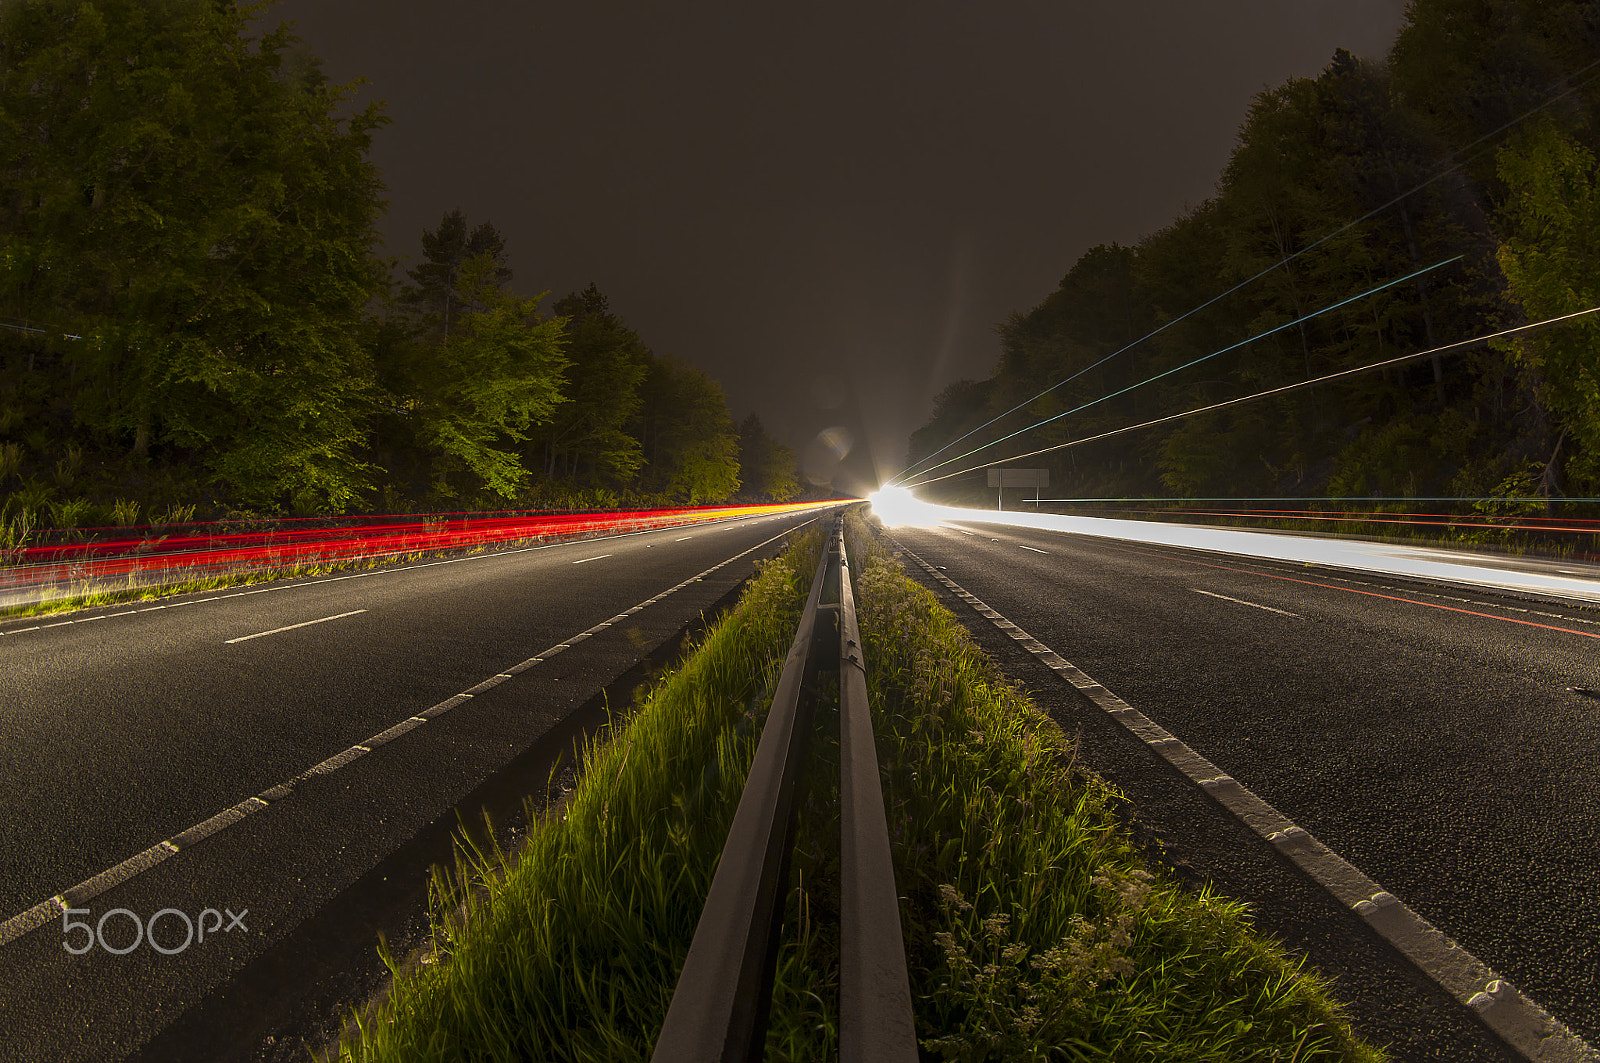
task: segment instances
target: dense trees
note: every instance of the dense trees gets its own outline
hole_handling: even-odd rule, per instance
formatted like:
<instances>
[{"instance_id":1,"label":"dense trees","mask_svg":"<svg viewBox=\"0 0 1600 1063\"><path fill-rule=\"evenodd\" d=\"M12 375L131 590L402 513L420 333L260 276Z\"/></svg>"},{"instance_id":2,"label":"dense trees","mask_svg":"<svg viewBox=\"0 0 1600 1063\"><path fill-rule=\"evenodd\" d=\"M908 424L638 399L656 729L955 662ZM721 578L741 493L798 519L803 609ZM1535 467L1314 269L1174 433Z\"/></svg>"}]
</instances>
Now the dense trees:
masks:
<instances>
[{"instance_id":1,"label":"dense trees","mask_svg":"<svg viewBox=\"0 0 1600 1063\"><path fill-rule=\"evenodd\" d=\"M1072 440L1171 413L1600 304L1600 176L1596 169L1600 14L1578 0L1415 0L1387 64L1365 62L1341 50L1320 77L1291 81L1256 97L1214 197L1132 247L1097 247L1083 255L1044 302L1001 327L1002 355L990 380L954 385L939 398L932 420L911 437L910 458L917 459L1022 402L1028 405L937 460L1065 411L1075 411L965 464ZM1064 494L1080 496L1477 495L1509 489L1600 495L1600 334L1592 320L1509 343L1430 360L1032 459L1027 464L1049 464ZM981 474L944 482L955 496L981 497ZM1413 279L1337 307L1354 296L1415 272Z\"/></svg>"},{"instance_id":2,"label":"dense trees","mask_svg":"<svg viewBox=\"0 0 1600 1063\"><path fill-rule=\"evenodd\" d=\"M770 436L757 415L751 413L739 426L740 482L747 497L760 500L785 501L799 494L798 459L794 450Z\"/></svg>"},{"instance_id":3,"label":"dense trees","mask_svg":"<svg viewBox=\"0 0 1600 1063\"><path fill-rule=\"evenodd\" d=\"M80 431L96 444L201 464L249 501L291 497L303 505L346 506L369 484L359 453L371 386L370 358L349 325L383 286L383 270L370 252L381 204L379 177L366 157L371 132L383 121L373 107L340 122L333 116L348 90L330 86L283 32L268 33L252 45L242 36L245 16L231 5L109 0L80 4L36 2L7 3L0 11L0 294L7 320L45 333L13 333L6 360L30 368L25 381L7 364L7 404L50 416L47 434Z\"/></svg>"},{"instance_id":4,"label":"dense trees","mask_svg":"<svg viewBox=\"0 0 1600 1063\"><path fill-rule=\"evenodd\" d=\"M420 257L397 286L376 250L383 186L368 156L372 133L386 121L375 105L344 116L353 86L330 86L313 58L285 28L263 33L251 24L265 6L161 0L15 0L0 9L0 524L88 525L166 506L326 512L374 507L544 505L724 501L740 486L740 441L718 385L689 365L653 354L592 286L553 305L512 293L508 243L494 225L452 210L422 236ZM764 457L752 460L767 496L793 489L780 468L782 447L761 436Z\"/></svg>"}]
</instances>

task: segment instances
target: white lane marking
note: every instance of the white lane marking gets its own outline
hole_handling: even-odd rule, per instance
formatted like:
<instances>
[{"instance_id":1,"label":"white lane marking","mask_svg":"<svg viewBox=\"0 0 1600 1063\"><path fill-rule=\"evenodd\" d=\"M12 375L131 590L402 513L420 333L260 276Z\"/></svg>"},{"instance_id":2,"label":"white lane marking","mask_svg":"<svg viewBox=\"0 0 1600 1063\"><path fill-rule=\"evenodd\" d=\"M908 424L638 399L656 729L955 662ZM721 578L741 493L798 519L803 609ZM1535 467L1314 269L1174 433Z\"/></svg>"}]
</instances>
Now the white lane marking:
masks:
<instances>
[{"instance_id":1,"label":"white lane marking","mask_svg":"<svg viewBox=\"0 0 1600 1063\"><path fill-rule=\"evenodd\" d=\"M570 562L575 565L606 558L613 556L612 553L578 560Z\"/></svg>"},{"instance_id":2,"label":"white lane marking","mask_svg":"<svg viewBox=\"0 0 1600 1063\"><path fill-rule=\"evenodd\" d=\"M226 640L224 644L232 644L250 640L261 637L355 615L366 612L366 609L360 609L327 617L278 628L232 639Z\"/></svg>"},{"instance_id":3,"label":"white lane marking","mask_svg":"<svg viewBox=\"0 0 1600 1063\"><path fill-rule=\"evenodd\" d=\"M890 537L898 549L1067 682L1105 713L1198 785L1207 796L1287 857L1400 951L1428 978L1476 1012L1485 1025L1527 1060L1587 1061L1594 1058L1593 1050L1566 1026L1361 871L1187 745Z\"/></svg>"},{"instance_id":4,"label":"white lane marking","mask_svg":"<svg viewBox=\"0 0 1600 1063\"><path fill-rule=\"evenodd\" d=\"M1047 554L1050 552L1043 550L1019 544L1017 544L1022 549L1043 554Z\"/></svg>"},{"instance_id":5,"label":"white lane marking","mask_svg":"<svg viewBox=\"0 0 1600 1063\"><path fill-rule=\"evenodd\" d=\"M1195 588L1190 588L1194 592L1235 603L1248 606L1294 618L1303 619L1301 615L1283 610Z\"/></svg>"},{"instance_id":6,"label":"white lane marking","mask_svg":"<svg viewBox=\"0 0 1600 1063\"><path fill-rule=\"evenodd\" d=\"M68 890L47 899L0 923L0 948L58 918L68 909L141 872L154 864L222 830L248 815L290 796L299 782L336 771L360 757L473 698L473 694L463 692L421 711L310 768L294 778L250 798ZM794 528L787 529L705 570L700 574L626 611L493 676L495 683L527 670L604 628L623 616L636 612L789 534ZM474 689L487 688L488 681ZM809 520L794 527L805 527Z\"/></svg>"},{"instance_id":7,"label":"white lane marking","mask_svg":"<svg viewBox=\"0 0 1600 1063\"><path fill-rule=\"evenodd\" d=\"M675 540L677 542L687 541L692 538L692 535L687 537L683 537Z\"/></svg>"},{"instance_id":8,"label":"white lane marking","mask_svg":"<svg viewBox=\"0 0 1600 1063\"><path fill-rule=\"evenodd\" d=\"M976 533L960 528L953 529L970 536Z\"/></svg>"}]
</instances>

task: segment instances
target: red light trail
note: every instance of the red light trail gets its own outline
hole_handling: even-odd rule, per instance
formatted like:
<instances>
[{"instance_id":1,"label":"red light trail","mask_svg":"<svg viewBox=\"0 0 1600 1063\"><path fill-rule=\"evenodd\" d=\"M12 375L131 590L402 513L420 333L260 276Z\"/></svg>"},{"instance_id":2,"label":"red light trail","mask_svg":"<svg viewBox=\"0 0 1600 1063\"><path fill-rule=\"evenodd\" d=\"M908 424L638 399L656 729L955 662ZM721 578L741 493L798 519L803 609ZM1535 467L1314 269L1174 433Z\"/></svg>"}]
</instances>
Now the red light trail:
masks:
<instances>
[{"instance_id":1,"label":"red light trail","mask_svg":"<svg viewBox=\"0 0 1600 1063\"><path fill-rule=\"evenodd\" d=\"M795 512L835 504L831 501L580 513L527 512L486 515L459 513L407 515L391 519L359 518L360 522L317 527L293 527L324 518L301 518L273 521L269 528L238 531L172 533L163 528L106 529L113 537L85 542L38 545L21 550L18 564L0 569L0 606L39 600L48 592L78 585L102 585L117 581L149 585L222 575L240 575L310 565L339 564L436 552L499 546L526 540L547 541L695 525L734 518ZM214 525L171 525L176 529L218 527Z\"/></svg>"}]
</instances>

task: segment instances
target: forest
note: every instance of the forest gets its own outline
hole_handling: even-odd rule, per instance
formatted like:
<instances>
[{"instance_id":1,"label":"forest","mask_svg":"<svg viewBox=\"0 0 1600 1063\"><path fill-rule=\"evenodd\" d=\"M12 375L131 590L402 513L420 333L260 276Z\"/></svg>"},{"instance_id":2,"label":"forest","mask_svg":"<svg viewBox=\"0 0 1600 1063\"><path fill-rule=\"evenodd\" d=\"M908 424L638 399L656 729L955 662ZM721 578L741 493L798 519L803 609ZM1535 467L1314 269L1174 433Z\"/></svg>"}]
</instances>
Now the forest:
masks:
<instances>
[{"instance_id":1,"label":"forest","mask_svg":"<svg viewBox=\"0 0 1600 1063\"><path fill-rule=\"evenodd\" d=\"M257 30L265 5L175 0L31 0L0 5L0 529L12 546L32 530L296 514L631 506L793 498L798 492L796 456L753 416L736 425L718 383L684 360L652 351L594 286L552 301L514 292L509 248L495 226L446 209L403 273L381 254L377 224L386 207L381 176L369 157L373 134L388 121L377 104L353 111L355 85L335 86L289 29Z\"/></svg>"},{"instance_id":2,"label":"forest","mask_svg":"<svg viewBox=\"0 0 1600 1063\"><path fill-rule=\"evenodd\" d=\"M953 382L938 396L931 419L910 437L907 481L942 500L995 505L982 465L1054 447L1015 465L1050 469L1050 498L1115 500L1317 499L1457 500L1458 506L1575 513L1600 493L1600 319L1593 315L1495 340L1461 342L1600 306L1600 7L1584 0L1413 0L1389 55L1379 62L1338 51L1320 76L1293 80L1256 96L1213 196L1132 246L1102 245L1083 253L1044 301L998 326L1000 359L988 379ZM1409 362L1080 444L1088 437L1414 353Z\"/></svg>"}]
</instances>

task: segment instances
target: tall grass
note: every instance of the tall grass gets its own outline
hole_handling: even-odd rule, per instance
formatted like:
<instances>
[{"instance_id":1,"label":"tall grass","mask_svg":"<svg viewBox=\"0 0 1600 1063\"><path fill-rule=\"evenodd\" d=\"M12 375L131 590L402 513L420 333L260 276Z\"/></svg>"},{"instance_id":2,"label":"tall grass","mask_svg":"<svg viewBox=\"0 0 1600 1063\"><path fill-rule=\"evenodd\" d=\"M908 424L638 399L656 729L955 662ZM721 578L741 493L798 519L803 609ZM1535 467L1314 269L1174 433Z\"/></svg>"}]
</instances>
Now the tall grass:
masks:
<instances>
[{"instance_id":1,"label":"tall grass","mask_svg":"<svg viewBox=\"0 0 1600 1063\"><path fill-rule=\"evenodd\" d=\"M1112 810L1113 790L1074 768L1074 749L1057 726L999 672L948 610L912 580L856 524L851 538L862 634L903 913L919 1035L926 1054L951 1060L1288 1061L1377 1060L1382 1054L1358 1043L1319 978L1251 930L1244 906L1209 893L1192 894L1146 868Z\"/></svg>"}]
</instances>

